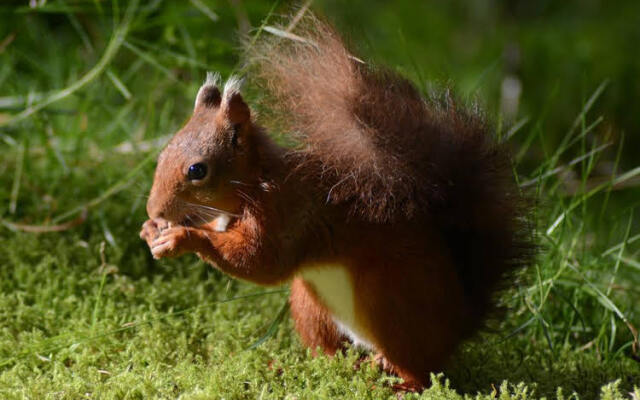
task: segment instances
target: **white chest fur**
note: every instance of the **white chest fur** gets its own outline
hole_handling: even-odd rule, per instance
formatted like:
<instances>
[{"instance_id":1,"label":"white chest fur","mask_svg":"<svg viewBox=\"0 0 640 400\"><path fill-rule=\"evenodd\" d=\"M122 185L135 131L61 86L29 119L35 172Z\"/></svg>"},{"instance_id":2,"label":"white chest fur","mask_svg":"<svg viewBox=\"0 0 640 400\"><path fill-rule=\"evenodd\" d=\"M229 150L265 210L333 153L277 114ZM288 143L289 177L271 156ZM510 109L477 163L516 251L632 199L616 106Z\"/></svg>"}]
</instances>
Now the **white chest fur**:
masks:
<instances>
[{"instance_id":1,"label":"white chest fur","mask_svg":"<svg viewBox=\"0 0 640 400\"><path fill-rule=\"evenodd\" d=\"M355 301L353 285L351 277L346 268L340 265L323 265L303 268L301 274L303 279L313 287L317 295L328 309L331 311L333 319L341 333L345 334L352 342L354 346L372 349L373 347L364 335L365 330L360 325L355 309Z\"/></svg>"},{"instance_id":2,"label":"white chest fur","mask_svg":"<svg viewBox=\"0 0 640 400\"><path fill-rule=\"evenodd\" d=\"M221 214L214 219L214 231L219 232L223 232L227 230L227 227L230 221L230 219L229 215L225 214Z\"/></svg>"}]
</instances>

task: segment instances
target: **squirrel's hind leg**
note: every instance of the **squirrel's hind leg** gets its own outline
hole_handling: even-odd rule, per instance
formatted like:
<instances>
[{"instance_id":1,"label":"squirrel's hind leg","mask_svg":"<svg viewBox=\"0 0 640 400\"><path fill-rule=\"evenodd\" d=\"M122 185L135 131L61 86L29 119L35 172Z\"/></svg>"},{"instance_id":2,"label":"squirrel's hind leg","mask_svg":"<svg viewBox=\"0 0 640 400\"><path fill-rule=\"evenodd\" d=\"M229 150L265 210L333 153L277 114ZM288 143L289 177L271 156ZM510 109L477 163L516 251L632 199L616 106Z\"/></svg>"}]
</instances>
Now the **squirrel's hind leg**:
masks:
<instances>
[{"instance_id":1,"label":"squirrel's hind leg","mask_svg":"<svg viewBox=\"0 0 640 400\"><path fill-rule=\"evenodd\" d=\"M312 289L303 279L298 277L293 279L291 286L290 304L292 317L294 321L296 329L300 335L304 344L312 349L314 355L316 355L316 349L320 346L326 355L333 355L338 351L344 349L344 343L348 340L344 335L340 333L329 312L316 298Z\"/></svg>"}]
</instances>

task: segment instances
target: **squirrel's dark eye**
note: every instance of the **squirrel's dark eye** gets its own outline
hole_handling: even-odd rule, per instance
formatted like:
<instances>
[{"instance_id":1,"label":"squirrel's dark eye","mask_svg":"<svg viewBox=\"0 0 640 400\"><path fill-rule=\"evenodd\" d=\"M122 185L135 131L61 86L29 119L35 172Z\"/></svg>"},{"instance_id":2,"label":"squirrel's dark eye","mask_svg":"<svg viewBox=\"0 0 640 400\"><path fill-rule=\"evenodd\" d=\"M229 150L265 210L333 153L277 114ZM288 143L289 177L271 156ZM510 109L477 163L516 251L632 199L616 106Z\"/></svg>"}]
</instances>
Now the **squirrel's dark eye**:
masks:
<instances>
[{"instance_id":1,"label":"squirrel's dark eye","mask_svg":"<svg viewBox=\"0 0 640 400\"><path fill-rule=\"evenodd\" d=\"M201 180L206 176L207 172L207 166L203 163L198 163L191 165L188 170L188 179L191 180Z\"/></svg>"}]
</instances>

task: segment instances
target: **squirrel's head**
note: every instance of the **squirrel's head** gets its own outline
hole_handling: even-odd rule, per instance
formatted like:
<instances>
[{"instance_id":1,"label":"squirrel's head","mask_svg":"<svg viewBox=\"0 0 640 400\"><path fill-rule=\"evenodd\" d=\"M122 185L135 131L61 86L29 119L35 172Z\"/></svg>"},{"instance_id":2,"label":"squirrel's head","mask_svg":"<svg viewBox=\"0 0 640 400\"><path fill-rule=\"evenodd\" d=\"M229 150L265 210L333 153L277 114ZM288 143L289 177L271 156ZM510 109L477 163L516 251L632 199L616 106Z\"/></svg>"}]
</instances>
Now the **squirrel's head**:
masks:
<instances>
[{"instance_id":1,"label":"squirrel's head","mask_svg":"<svg viewBox=\"0 0 640 400\"><path fill-rule=\"evenodd\" d=\"M240 200L236 192L238 182L242 182L250 172L252 153L250 135L255 129L252 125L249 108L242 98L240 92L240 81L233 77L226 82L222 94L219 88L219 75L209 73L205 82L199 90L195 102L193 115L182 129L178 131L159 155L153 184L147 204L147 213L151 219L160 218L178 224L199 224L210 221L219 214L233 214L239 212Z\"/></svg>"}]
</instances>

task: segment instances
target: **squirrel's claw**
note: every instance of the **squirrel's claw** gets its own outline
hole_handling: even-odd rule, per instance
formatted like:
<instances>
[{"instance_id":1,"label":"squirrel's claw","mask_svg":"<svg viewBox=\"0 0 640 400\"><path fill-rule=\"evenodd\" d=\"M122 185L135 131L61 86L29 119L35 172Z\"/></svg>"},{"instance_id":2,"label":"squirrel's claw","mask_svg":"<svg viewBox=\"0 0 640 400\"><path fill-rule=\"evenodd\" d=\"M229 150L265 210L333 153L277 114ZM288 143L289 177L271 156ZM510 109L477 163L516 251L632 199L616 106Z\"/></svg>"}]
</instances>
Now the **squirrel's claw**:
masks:
<instances>
[{"instance_id":1,"label":"squirrel's claw","mask_svg":"<svg viewBox=\"0 0 640 400\"><path fill-rule=\"evenodd\" d=\"M139 234L140 238L148 242L156 238L159 234L159 230L155 221L151 220L144 221L144 223Z\"/></svg>"},{"instance_id":2,"label":"squirrel's claw","mask_svg":"<svg viewBox=\"0 0 640 400\"><path fill-rule=\"evenodd\" d=\"M172 226L168 221L161 219L149 219L143 224L139 235L141 239L145 240L150 245L152 241L159 237L162 231L166 230Z\"/></svg>"},{"instance_id":3,"label":"squirrel's claw","mask_svg":"<svg viewBox=\"0 0 640 400\"><path fill-rule=\"evenodd\" d=\"M188 236L187 228L180 226L169 228L159 232L159 236L150 241L149 246L151 250L152 254L155 259L166 257L175 257L188 251L185 247Z\"/></svg>"}]
</instances>

